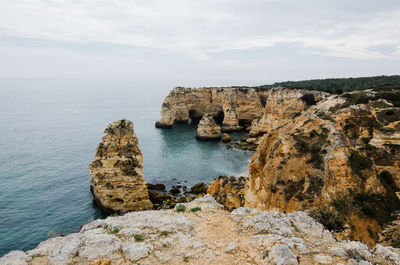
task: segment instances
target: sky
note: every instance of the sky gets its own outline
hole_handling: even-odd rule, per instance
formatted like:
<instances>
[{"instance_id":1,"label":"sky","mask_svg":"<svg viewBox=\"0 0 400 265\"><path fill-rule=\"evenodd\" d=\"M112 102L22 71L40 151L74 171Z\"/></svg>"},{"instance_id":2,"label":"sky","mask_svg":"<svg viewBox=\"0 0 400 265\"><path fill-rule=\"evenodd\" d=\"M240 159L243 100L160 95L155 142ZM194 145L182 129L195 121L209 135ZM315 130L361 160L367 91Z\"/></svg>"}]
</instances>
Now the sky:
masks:
<instances>
[{"instance_id":1,"label":"sky","mask_svg":"<svg viewBox=\"0 0 400 265\"><path fill-rule=\"evenodd\" d=\"M277 81L340 77L347 77L400 74L400 0L200 0L0 0L0 78L23 79L35 78L94 79L117 79L172 80L178 83L245 85L265 84Z\"/></svg>"}]
</instances>

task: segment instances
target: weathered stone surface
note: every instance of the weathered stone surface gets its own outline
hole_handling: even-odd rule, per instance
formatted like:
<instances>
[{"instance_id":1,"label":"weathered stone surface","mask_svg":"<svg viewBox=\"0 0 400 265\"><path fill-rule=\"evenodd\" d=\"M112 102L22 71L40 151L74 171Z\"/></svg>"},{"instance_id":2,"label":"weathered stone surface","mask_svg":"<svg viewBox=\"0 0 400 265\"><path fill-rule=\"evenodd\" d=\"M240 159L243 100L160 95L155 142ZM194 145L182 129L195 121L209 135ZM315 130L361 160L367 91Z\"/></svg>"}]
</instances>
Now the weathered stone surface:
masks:
<instances>
[{"instance_id":1,"label":"weathered stone surface","mask_svg":"<svg viewBox=\"0 0 400 265\"><path fill-rule=\"evenodd\" d=\"M271 248L270 252L268 253L267 264L276 265L298 265L297 257L290 249L290 248L285 245L280 244Z\"/></svg>"},{"instance_id":2,"label":"weathered stone surface","mask_svg":"<svg viewBox=\"0 0 400 265\"><path fill-rule=\"evenodd\" d=\"M243 177L236 177L220 176L213 181L207 189L207 193L214 197L218 203L224 205L227 209L231 210L236 208L243 207L245 202L244 199L244 190L247 178Z\"/></svg>"},{"instance_id":3,"label":"weathered stone surface","mask_svg":"<svg viewBox=\"0 0 400 265\"><path fill-rule=\"evenodd\" d=\"M201 182L200 182L198 183L197 183L193 186L191 188L190 193L197 194L206 193L207 191L207 187L205 183Z\"/></svg>"},{"instance_id":4,"label":"weathered stone surface","mask_svg":"<svg viewBox=\"0 0 400 265\"><path fill-rule=\"evenodd\" d=\"M176 212L169 210L129 212L122 216L117 216L95 221L83 226L80 232L61 237L52 238L43 242L35 249L25 252L12 252L0 258L0 264L56 265L65 264L117 265L140 264L276 264L298 264L302 265L317 264L368 264L399 264L400 250L379 245L371 250L364 244L353 241L336 240L305 212L297 212L289 214L274 212L259 213L257 210L249 208L239 208L229 213L209 195L184 204L188 211ZM201 211L193 212L189 209L200 207Z\"/></svg>"},{"instance_id":5,"label":"weathered stone surface","mask_svg":"<svg viewBox=\"0 0 400 265\"><path fill-rule=\"evenodd\" d=\"M231 140L231 138L229 134L225 133L224 133L222 137L222 141L225 142L230 142Z\"/></svg>"},{"instance_id":6,"label":"weathered stone surface","mask_svg":"<svg viewBox=\"0 0 400 265\"><path fill-rule=\"evenodd\" d=\"M393 219L392 214L393 210L400 209L400 202L395 194L400 188L400 147L397 143L398 129L394 128L386 130L376 111L363 105L354 105L341 109L342 101L329 98L329 102L322 100L315 105L303 110L296 118L290 120L286 113L274 112L271 118L271 123L265 122L266 133L261 137L249 167L249 180L246 184L245 193L245 205L262 210L276 210L287 212L309 209L320 215L327 225L336 231L336 237L362 240L373 247L383 226ZM300 110L303 103L294 92L284 92L293 96L293 102L286 106L293 106L294 111ZM320 113L322 109L332 111L327 113ZM278 125L274 124L277 120L284 121ZM392 208L384 206L390 204ZM345 229L346 226L354 229Z\"/></svg>"},{"instance_id":7,"label":"weathered stone surface","mask_svg":"<svg viewBox=\"0 0 400 265\"><path fill-rule=\"evenodd\" d=\"M148 209L152 207L149 197L148 192L143 173L143 157L138 145L138 140L134 132L132 122L125 120L120 120L110 124L105 131L106 135L103 138L97 149L96 155L93 161L89 166L91 179L91 186L95 201L100 207L106 213Z\"/></svg>"},{"instance_id":8,"label":"weathered stone surface","mask_svg":"<svg viewBox=\"0 0 400 265\"><path fill-rule=\"evenodd\" d=\"M306 103L300 98L307 94L312 93L316 99L320 99L324 98L328 94L316 91L299 90L279 89L274 90L269 90L268 93L266 102L264 112L262 117L257 124L253 124L251 129L249 133L250 136L257 136L271 131L279 127L287 124L293 121L293 119L303 111L306 110Z\"/></svg>"},{"instance_id":9,"label":"weathered stone surface","mask_svg":"<svg viewBox=\"0 0 400 265\"><path fill-rule=\"evenodd\" d=\"M221 139L221 126L217 125L213 118L211 114L204 114L198 125L196 138L200 140L217 140Z\"/></svg>"},{"instance_id":10,"label":"weathered stone surface","mask_svg":"<svg viewBox=\"0 0 400 265\"><path fill-rule=\"evenodd\" d=\"M269 93L266 91L259 91L253 88L204 88L194 89L178 87L172 90L165 99L162 105L160 121L156 122L156 127L163 128L172 128L175 122L187 122L189 118L200 119L204 114L209 113L214 117L223 118L222 123L222 131L235 131L243 129L244 126L249 126L253 120L261 118L263 112L265 100L263 96Z\"/></svg>"}]
</instances>

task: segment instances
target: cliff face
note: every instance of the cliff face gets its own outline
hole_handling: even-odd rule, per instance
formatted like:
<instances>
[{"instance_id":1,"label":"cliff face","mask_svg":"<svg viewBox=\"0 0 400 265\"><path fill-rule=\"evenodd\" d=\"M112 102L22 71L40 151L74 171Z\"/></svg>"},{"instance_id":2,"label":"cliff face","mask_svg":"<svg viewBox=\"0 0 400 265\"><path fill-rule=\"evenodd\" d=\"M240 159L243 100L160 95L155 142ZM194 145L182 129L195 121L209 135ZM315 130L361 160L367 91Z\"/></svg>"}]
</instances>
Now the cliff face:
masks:
<instances>
[{"instance_id":1,"label":"cliff face","mask_svg":"<svg viewBox=\"0 0 400 265\"><path fill-rule=\"evenodd\" d=\"M230 213L224 210L209 194L208 195L188 203L182 204L174 210L132 212L124 215L95 221L83 226L79 232L62 237L51 238L41 243L35 249L24 252L15 250L0 258L0 265L58 265L77 264L104 265L117 264L121 265L136 264L271 264L299 265L320 264L400 264L400 250L379 245L371 249L359 242L336 240L331 233L304 212L295 212L288 214L277 212L267 212L259 213L256 209L239 208Z\"/></svg>"},{"instance_id":2,"label":"cliff face","mask_svg":"<svg viewBox=\"0 0 400 265\"><path fill-rule=\"evenodd\" d=\"M143 174L143 157L138 145L138 140L134 132L132 122L125 120L121 120L111 123L105 130L106 135L103 138L97 149L96 155L93 161L89 166L91 179L91 186L96 204L98 204L103 211L107 213L149 209L152 208Z\"/></svg>"},{"instance_id":3,"label":"cliff face","mask_svg":"<svg viewBox=\"0 0 400 265\"><path fill-rule=\"evenodd\" d=\"M252 88L202 88L198 89L182 88L174 88L165 99L162 105L160 121L156 122L156 127L167 128L172 128L175 122L186 122L191 118L195 118L200 119L204 114L208 113L217 118L223 118L222 125L222 131L233 131L243 129L243 127L249 126L253 120L261 117L265 106L265 95L269 92L263 91L258 91Z\"/></svg>"},{"instance_id":4,"label":"cliff face","mask_svg":"<svg viewBox=\"0 0 400 265\"><path fill-rule=\"evenodd\" d=\"M274 90L269 90L267 94L264 96L266 99L265 107L262 118L254 123L249 134L251 136L258 136L268 132L281 126L285 125L293 121L294 116L299 115L306 109L306 102L300 99L306 94L314 96L315 100L320 100L326 97L328 95L326 93L315 91L298 90L280 89Z\"/></svg>"},{"instance_id":5,"label":"cliff face","mask_svg":"<svg viewBox=\"0 0 400 265\"><path fill-rule=\"evenodd\" d=\"M338 236L361 240L371 245L376 242L381 228L392 219L391 212L400 209L400 203L395 194L400 184L399 163L400 159L399 132L385 115L385 111L372 108L365 105L354 105L344 108L345 99L336 96L331 96L308 109L294 98L286 107L294 111L282 111L271 113L271 109L267 105L263 126L259 125L252 129L263 127L262 131L267 132L260 140L249 167L249 180L246 185L245 196L246 206L254 207L260 210L276 210L291 212L298 210L310 209L329 227L338 232ZM302 113L290 116L295 112L303 109ZM396 109L392 115L397 115L400 109ZM274 119L265 118L267 115Z\"/></svg>"}]
</instances>

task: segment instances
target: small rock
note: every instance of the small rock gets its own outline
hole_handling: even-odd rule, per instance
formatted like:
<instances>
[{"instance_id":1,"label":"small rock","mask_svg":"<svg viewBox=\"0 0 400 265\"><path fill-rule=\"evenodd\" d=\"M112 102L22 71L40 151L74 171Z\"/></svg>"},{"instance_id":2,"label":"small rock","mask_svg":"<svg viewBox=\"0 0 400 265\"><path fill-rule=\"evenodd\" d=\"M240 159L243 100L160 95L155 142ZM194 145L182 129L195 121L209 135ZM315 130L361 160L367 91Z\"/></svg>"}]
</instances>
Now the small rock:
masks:
<instances>
[{"instance_id":1,"label":"small rock","mask_svg":"<svg viewBox=\"0 0 400 265\"><path fill-rule=\"evenodd\" d=\"M230 142L231 140L231 138L229 134L224 133L222 139L223 142Z\"/></svg>"},{"instance_id":2,"label":"small rock","mask_svg":"<svg viewBox=\"0 0 400 265\"><path fill-rule=\"evenodd\" d=\"M190 193L196 194L205 193L207 192L207 188L205 184L202 182L200 182L196 184L191 188Z\"/></svg>"},{"instance_id":3,"label":"small rock","mask_svg":"<svg viewBox=\"0 0 400 265\"><path fill-rule=\"evenodd\" d=\"M331 256L325 255L315 255L314 257L315 261L319 264L331 264L333 262L333 258Z\"/></svg>"},{"instance_id":4,"label":"small rock","mask_svg":"<svg viewBox=\"0 0 400 265\"><path fill-rule=\"evenodd\" d=\"M153 246L149 244L145 243L127 243L122 246L122 249L124 253L126 258L134 262L146 257L154 250Z\"/></svg>"},{"instance_id":5,"label":"small rock","mask_svg":"<svg viewBox=\"0 0 400 265\"><path fill-rule=\"evenodd\" d=\"M298 265L297 255L296 255L292 252L288 246L281 244L279 244L271 248L270 252L268 253L267 264L276 265Z\"/></svg>"},{"instance_id":6,"label":"small rock","mask_svg":"<svg viewBox=\"0 0 400 265\"><path fill-rule=\"evenodd\" d=\"M180 187L174 186L173 185L170 191L170 193L175 194L179 194L181 192L179 188Z\"/></svg>"},{"instance_id":7,"label":"small rock","mask_svg":"<svg viewBox=\"0 0 400 265\"><path fill-rule=\"evenodd\" d=\"M225 249L225 253L233 253L235 249L237 249L239 246L239 244L235 242L230 242L232 243L229 243L227 247Z\"/></svg>"},{"instance_id":8,"label":"small rock","mask_svg":"<svg viewBox=\"0 0 400 265\"><path fill-rule=\"evenodd\" d=\"M163 191L165 191L166 188L164 184L147 184L148 189Z\"/></svg>"}]
</instances>

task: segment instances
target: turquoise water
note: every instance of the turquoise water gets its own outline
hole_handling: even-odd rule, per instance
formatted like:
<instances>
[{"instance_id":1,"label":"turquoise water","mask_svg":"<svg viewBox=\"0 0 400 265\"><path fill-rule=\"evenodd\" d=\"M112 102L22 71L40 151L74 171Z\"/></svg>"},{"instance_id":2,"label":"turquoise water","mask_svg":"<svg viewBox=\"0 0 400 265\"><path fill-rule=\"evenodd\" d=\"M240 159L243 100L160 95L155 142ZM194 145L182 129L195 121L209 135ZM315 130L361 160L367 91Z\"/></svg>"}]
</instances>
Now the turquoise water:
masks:
<instances>
[{"instance_id":1,"label":"turquoise water","mask_svg":"<svg viewBox=\"0 0 400 265\"><path fill-rule=\"evenodd\" d=\"M172 130L155 129L154 122L158 120L161 103L173 85L161 82L112 81L48 80L0 80L0 256L15 249L27 250L33 248L41 241L54 234L66 234L79 230L80 226L94 219L104 217L93 205L88 170L88 165L92 160L105 128L110 122L123 118L133 121L135 129L144 158L145 179L150 183L164 183L170 186L174 184L173 178L185 182L190 186L202 180L208 182L219 175L246 175L251 152L226 149L222 143L210 142L200 142L195 140L195 125L179 124Z\"/></svg>"}]
</instances>

